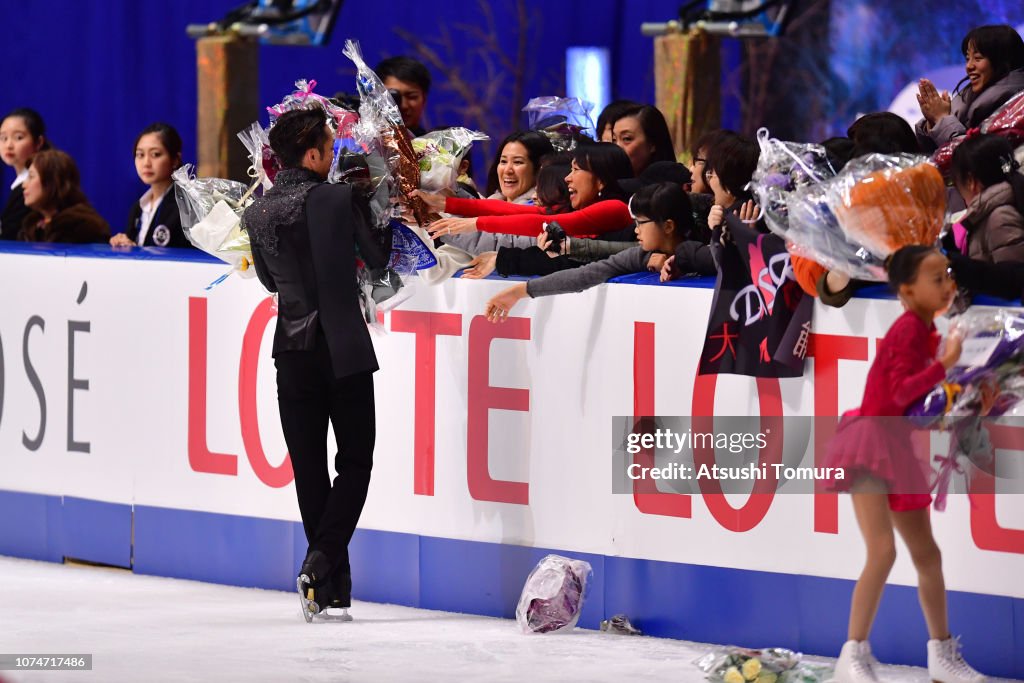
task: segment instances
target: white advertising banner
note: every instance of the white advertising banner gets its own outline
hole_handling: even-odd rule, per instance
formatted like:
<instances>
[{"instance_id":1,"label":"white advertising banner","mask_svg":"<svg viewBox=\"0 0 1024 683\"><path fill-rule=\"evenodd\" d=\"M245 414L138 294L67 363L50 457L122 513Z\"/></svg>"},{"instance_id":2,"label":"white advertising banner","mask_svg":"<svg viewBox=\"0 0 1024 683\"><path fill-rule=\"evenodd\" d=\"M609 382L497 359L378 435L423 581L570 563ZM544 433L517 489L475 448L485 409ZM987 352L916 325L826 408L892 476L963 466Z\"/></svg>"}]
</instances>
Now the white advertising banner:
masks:
<instances>
[{"instance_id":1,"label":"white advertising banner","mask_svg":"<svg viewBox=\"0 0 1024 683\"><path fill-rule=\"evenodd\" d=\"M858 405L876 344L900 312L897 301L856 299L842 309L816 308L804 378L775 380L696 376L713 290L702 288L608 284L583 293L521 302L506 323L494 325L482 318L485 302L508 282L453 280L434 287L420 286L414 296L384 316L385 333L374 338L381 369L376 375L377 438L373 479L361 526L373 529L696 564L855 579L864 554L848 498L809 494L762 496L613 493L613 417L635 415L836 415ZM278 416L271 344L276 311L257 281L233 277L208 292L203 288L224 271L218 264L81 258L3 253L0 257L0 286L6 294L0 315L0 489L296 521L298 512ZM950 589L1024 598L1024 496L949 496L947 511L933 515ZM890 580L914 586L917 576L903 552ZM786 439L811 439L797 432Z\"/></svg>"}]
</instances>

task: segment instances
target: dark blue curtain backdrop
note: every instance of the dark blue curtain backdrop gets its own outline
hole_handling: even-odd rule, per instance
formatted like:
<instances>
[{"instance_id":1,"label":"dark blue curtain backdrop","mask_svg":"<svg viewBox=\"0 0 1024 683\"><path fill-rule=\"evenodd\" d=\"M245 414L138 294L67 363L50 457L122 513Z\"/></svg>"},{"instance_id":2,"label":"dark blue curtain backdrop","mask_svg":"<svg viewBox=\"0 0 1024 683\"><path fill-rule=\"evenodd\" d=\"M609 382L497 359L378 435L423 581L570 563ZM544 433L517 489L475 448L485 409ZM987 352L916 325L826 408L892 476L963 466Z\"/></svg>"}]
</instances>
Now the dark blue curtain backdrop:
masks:
<instances>
[{"instance_id":1,"label":"dark blue curtain backdrop","mask_svg":"<svg viewBox=\"0 0 1024 683\"><path fill-rule=\"evenodd\" d=\"M474 124L498 140L516 127L517 112L526 102L511 99L516 91L524 97L564 93L565 51L568 46L593 45L611 48L614 96L654 102L652 39L639 35L640 22L672 19L680 4L674 0L564 0L554 3L541 0L456 0L433 2L345 0L330 45L320 48L267 46L260 49L261 103L271 105L292 90L295 79L314 78L322 95L354 90L354 70L340 51L346 37L360 40L365 58L371 66L384 57L399 54L417 55L417 47L431 49L448 67L448 74L431 64L435 85L428 104L428 125ZM81 168L85 193L116 230L123 229L131 203L145 190L134 171L132 143L139 130L159 119L175 125L185 141L185 161L195 161L196 75L194 42L185 35L185 25L217 20L241 0L0 0L0 23L4 27L0 50L4 76L0 82L0 113L18 106L33 106L45 117L51 141L74 157ZM13 173L3 166L0 202L6 198ZM520 33L526 33L524 63L517 52ZM523 64L518 91L513 67Z\"/></svg>"}]
</instances>

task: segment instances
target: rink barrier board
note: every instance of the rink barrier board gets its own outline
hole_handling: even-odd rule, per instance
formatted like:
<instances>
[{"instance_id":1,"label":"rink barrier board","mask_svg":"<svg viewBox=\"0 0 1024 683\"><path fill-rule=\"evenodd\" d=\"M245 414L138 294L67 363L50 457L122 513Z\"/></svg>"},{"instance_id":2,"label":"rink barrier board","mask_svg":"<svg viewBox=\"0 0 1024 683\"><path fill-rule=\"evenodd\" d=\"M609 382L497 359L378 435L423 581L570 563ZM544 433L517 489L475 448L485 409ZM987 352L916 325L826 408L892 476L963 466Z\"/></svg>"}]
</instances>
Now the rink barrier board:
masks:
<instances>
[{"instance_id":1,"label":"rink barrier board","mask_svg":"<svg viewBox=\"0 0 1024 683\"><path fill-rule=\"evenodd\" d=\"M594 573L579 626L596 630L603 618L623 612L647 635L710 642L785 646L811 654L835 656L846 636L846 613L854 583L846 580L598 555L569 551L442 538L358 528L350 546L355 599L513 619L524 579L540 558L552 552L591 562ZM145 506L136 506L0 490L0 554L56 562L66 557L107 564L132 540L130 535L118 541L112 532L96 532L114 521L116 533L125 533L124 514L134 515L134 569L136 573L266 589L293 590L295 570L306 551L301 523ZM975 666L991 676L1024 678L1024 664L1019 643L1024 642L1024 599L952 591L948 593L950 621ZM924 666L927 633L914 587L888 585L872 634L873 651L884 662Z\"/></svg>"},{"instance_id":2,"label":"rink barrier board","mask_svg":"<svg viewBox=\"0 0 1024 683\"><path fill-rule=\"evenodd\" d=\"M357 530L352 546L357 599L512 618L525 574L549 551L589 560L596 573L580 625L595 629L601 618L624 611L649 635L753 645L779 644L834 657L845 637L845 617L853 584L850 580L589 554L387 531ZM64 557L120 566L134 554L135 572L273 589L294 590L294 572L306 547L300 523L245 516L111 503L72 497L0 491L0 554L60 562ZM1024 599L950 590L949 601L953 631L962 635L972 663L990 675L1024 677ZM873 633L874 649L884 661L922 665L926 633L913 587L889 585ZM119 252L102 245L59 247L29 244L0 244L0 252L79 259L114 259L219 263L200 252L148 248ZM634 274L615 279L620 283L640 285L658 284L656 274ZM884 285L859 290L858 299L892 299ZM696 278L666 286L712 289L715 278ZM978 304L1007 305L1001 300L976 297Z\"/></svg>"},{"instance_id":3,"label":"rink barrier board","mask_svg":"<svg viewBox=\"0 0 1024 683\"><path fill-rule=\"evenodd\" d=\"M0 490L0 554L61 563L66 558L125 568L132 567L132 507L128 505L95 501L67 496L49 496Z\"/></svg>"}]
</instances>

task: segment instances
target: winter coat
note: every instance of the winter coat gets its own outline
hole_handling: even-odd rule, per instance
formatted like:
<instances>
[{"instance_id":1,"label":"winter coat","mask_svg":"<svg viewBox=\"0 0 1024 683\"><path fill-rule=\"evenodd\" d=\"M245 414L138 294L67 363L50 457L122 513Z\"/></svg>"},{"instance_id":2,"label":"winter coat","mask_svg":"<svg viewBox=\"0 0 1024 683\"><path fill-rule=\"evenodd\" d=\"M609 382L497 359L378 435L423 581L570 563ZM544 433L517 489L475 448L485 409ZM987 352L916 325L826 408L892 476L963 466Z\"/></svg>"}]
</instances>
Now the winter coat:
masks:
<instances>
[{"instance_id":1,"label":"winter coat","mask_svg":"<svg viewBox=\"0 0 1024 683\"><path fill-rule=\"evenodd\" d=\"M930 153L954 138L965 134L968 129L976 127L1018 92L1024 91L1024 69L1016 69L976 94L968 87L953 97L951 104L951 114L944 116L930 128L924 117L917 123L915 129L919 143L924 153Z\"/></svg>"},{"instance_id":2,"label":"winter coat","mask_svg":"<svg viewBox=\"0 0 1024 683\"><path fill-rule=\"evenodd\" d=\"M108 243L112 234L109 225L89 204L79 203L59 211L48 224L41 225L42 216L34 211L26 217L18 237L22 241L64 243Z\"/></svg>"},{"instance_id":3,"label":"winter coat","mask_svg":"<svg viewBox=\"0 0 1024 683\"><path fill-rule=\"evenodd\" d=\"M1002 182L984 189L970 204L961 222L968 231L967 244L967 254L970 258L994 263L1005 262L1024 262L1024 218L1014 205L1014 192L1009 182Z\"/></svg>"}]
</instances>

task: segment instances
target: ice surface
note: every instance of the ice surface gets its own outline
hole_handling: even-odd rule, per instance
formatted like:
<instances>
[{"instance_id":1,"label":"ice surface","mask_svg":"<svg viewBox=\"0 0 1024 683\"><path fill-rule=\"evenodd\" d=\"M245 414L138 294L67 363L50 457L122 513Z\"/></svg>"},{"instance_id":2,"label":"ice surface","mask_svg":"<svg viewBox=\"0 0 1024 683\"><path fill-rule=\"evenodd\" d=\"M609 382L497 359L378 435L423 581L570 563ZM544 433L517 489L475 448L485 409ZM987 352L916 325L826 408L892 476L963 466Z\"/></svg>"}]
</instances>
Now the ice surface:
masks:
<instances>
[{"instance_id":1,"label":"ice surface","mask_svg":"<svg viewBox=\"0 0 1024 683\"><path fill-rule=\"evenodd\" d=\"M63 565L0 557L0 652L31 654L94 654L92 672L0 672L0 681L105 681L304 681L403 682L468 680L525 683L574 681L632 683L638 681L703 682L702 673L691 663L710 646L674 640L614 635L578 629L569 634L521 635L514 621L354 601L355 622L323 621L305 624L296 594L135 575L127 571L76 565ZM881 677L888 682L927 683L924 669L885 667Z\"/></svg>"}]
</instances>

